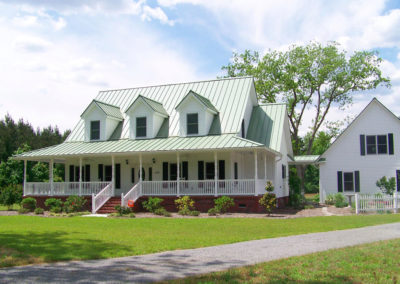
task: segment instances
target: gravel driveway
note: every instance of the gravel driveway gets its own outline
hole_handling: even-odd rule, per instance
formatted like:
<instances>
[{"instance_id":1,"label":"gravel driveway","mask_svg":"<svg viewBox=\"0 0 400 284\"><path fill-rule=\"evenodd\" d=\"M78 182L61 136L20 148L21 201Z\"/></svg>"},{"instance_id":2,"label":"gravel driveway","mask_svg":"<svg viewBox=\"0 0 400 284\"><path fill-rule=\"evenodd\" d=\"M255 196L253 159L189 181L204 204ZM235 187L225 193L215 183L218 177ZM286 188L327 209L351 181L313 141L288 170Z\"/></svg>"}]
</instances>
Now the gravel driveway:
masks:
<instances>
[{"instance_id":1,"label":"gravel driveway","mask_svg":"<svg viewBox=\"0 0 400 284\"><path fill-rule=\"evenodd\" d=\"M186 250L180 250L139 256L118 258L102 260L64 262L53 264L36 265L4 269L0 269L0 283L60 283L64 282L85 283L113 283L128 282L132 283L158 281L223 270L234 267L242 266L321 251L383 240L400 238L400 223L388 224L354 229L308 234L286 237L250 241L218 246Z\"/></svg>"}]
</instances>

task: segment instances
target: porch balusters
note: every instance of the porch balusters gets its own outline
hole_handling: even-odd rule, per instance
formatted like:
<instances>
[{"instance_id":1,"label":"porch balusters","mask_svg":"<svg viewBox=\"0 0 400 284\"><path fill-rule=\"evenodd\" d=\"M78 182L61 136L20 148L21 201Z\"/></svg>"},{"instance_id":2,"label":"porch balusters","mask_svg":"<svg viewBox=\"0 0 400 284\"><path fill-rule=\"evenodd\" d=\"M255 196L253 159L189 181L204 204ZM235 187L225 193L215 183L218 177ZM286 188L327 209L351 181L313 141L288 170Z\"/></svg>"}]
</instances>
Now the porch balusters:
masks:
<instances>
[{"instance_id":1,"label":"porch balusters","mask_svg":"<svg viewBox=\"0 0 400 284\"><path fill-rule=\"evenodd\" d=\"M217 162L217 152L214 152L214 171L215 189L214 196L217 196L218 194L218 190L217 192L218 186L218 179Z\"/></svg>"},{"instance_id":2,"label":"porch balusters","mask_svg":"<svg viewBox=\"0 0 400 284\"><path fill-rule=\"evenodd\" d=\"M180 159L179 152L177 152L177 195L179 198L180 194Z\"/></svg>"},{"instance_id":3,"label":"porch balusters","mask_svg":"<svg viewBox=\"0 0 400 284\"><path fill-rule=\"evenodd\" d=\"M115 193L115 157L113 156L111 157L112 163L112 194L114 197Z\"/></svg>"}]
</instances>

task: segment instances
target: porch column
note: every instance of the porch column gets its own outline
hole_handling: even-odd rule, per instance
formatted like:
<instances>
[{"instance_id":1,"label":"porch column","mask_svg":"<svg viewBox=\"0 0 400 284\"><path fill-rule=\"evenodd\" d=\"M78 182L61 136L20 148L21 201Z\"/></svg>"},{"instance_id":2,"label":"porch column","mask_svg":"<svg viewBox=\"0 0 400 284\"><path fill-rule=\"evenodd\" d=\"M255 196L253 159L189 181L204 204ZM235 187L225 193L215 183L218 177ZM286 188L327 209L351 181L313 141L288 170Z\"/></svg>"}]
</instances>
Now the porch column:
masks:
<instances>
[{"instance_id":1,"label":"porch column","mask_svg":"<svg viewBox=\"0 0 400 284\"><path fill-rule=\"evenodd\" d=\"M266 182L267 180L267 155L265 152L264 157L264 178Z\"/></svg>"},{"instance_id":2,"label":"porch column","mask_svg":"<svg viewBox=\"0 0 400 284\"><path fill-rule=\"evenodd\" d=\"M139 154L139 179L140 189L140 193L143 194L142 191L143 193L142 188L142 156L143 155Z\"/></svg>"},{"instance_id":3,"label":"porch column","mask_svg":"<svg viewBox=\"0 0 400 284\"><path fill-rule=\"evenodd\" d=\"M179 198L180 194L180 156L178 151L177 153L177 195Z\"/></svg>"},{"instance_id":4,"label":"porch column","mask_svg":"<svg viewBox=\"0 0 400 284\"><path fill-rule=\"evenodd\" d=\"M82 194L82 159L80 156L79 161L79 196L83 195Z\"/></svg>"},{"instance_id":5,"label":"porch column","mask_svg":"<svg viewBox=\"0 0 400 284\"><path fill-rule=\"evenodd\" d=\"M214 196L218 196L218 177L217 160L217 152L214 152L214 170L215 174L214 172L215 187Z\"/></svg>"},{"instance_id":6,"label":"porch column","mask_svg":"<svg viewBox=\"0 0 400 284\"><path fill-rule=\"evenodd\" d=\"M27 176L26 178L27 172L27 160L24 160L24 170L23 185L23 196L27 195L26 194L26 186Z\"/></svg>"},{"instance_id":7,"label":"porch column","mask_svg":"<svg viewBox=\"0 0 400 284\"><path fill-rule=\"evenodd\" d=\"M254 173L254 190L255 190L254 194L256 197L257 193L257 187L258 171L258 161L257 150L254 150L254 164L255 168Z\"/></svg>"},{"instance_id":8,"label":"porch column","mask_svg":"<svg viewBox=\"0 0 400 284\"><path fill-rule=\"evenodd\" d=\"M114 197L115 193L115 157L113 156L111 157L112 161L112 194Z\"/></svg>"},{"instance_id":9,"label":"porch column","mask_svg":"<svg viewBox=\"0 0 400 284\"><path fill-rule=\"evenodd\" d=\"M54 193L54 179L53 175L54 171L54 161L55 160L51 159L49 165L49 174L50 190L50 195L52 196Z\"/></svg>"}]
</instances>

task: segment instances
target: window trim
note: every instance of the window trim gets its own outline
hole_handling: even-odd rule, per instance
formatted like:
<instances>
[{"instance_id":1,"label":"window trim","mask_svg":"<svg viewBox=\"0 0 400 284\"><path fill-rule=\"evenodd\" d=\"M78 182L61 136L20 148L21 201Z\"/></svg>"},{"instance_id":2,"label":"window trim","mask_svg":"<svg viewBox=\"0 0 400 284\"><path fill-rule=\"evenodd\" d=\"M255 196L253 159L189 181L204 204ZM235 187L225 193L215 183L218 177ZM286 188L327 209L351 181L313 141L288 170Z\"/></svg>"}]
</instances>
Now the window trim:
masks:
<instances>
[{"instance_id":1,"label":"window trim","mask_svg":"<svg viewBox=\"0 0 400 284\"><path fill-rule=\"evenodd\" d=\"M135 118L135 137L138 138L147 138L147 116L139 116ZM140 119L144 119L145 123L144 127L142 126L140 126L140 129L144 129L144 136L139 136L138 133L138 120Z\"/></svg>"},{"instance_id":2,"label":"window trim","mask_svg":"<svg viewBox=\"0 0 400 284\"><path fill-rule=\"evenodd\" d=\"M187 113L186 116L186 134L189 136L195 135L199 135L199 113ZM197 123L190 123L189 125L189 116L193 116L191 115L196 115L197 121ZM189 126L192 126L195 125L197 126L197 132L195 133L189 133Z\"/></svg>"},{"instance_id":3,"label":"window trim","mask_svg":"<svg viewBox=\"0 0 400 284\"><path fill-rule=\"evenodd\" d=\"M343 172L343 193L355 192L355 173L354 171L352 172ZM352 190L346 190L346 183L345 178L346 174L351 174L352 178Z\"/></svg>"},{"instance_id":4,"label":"window trim","mask_svg":"<svg viewBox=\"0 0 400 284\"><path fill-rule=\"evenodd\" d=\"M96 141L100 140L101 134L101 129L100 131L101 125L101 124L100 120L91 120L90 123L90 128L89 132L90 131L89 135L90 141ZM98 134L98 138L93 138L94 134L93 136L93 127L94 123L98 123L98 131L97 129Z\"/></svg>"},{"instance_id":5,"label":"window trim","mask_svg":"<svg viewBox=\"0 0 400 284\"><path fill-rule=\"evenodd\" d=\"M365 155L389 155L390 153L390 151L389 146L390 148L389 141L390 139L388 134L378 134L376 135L365 135ZM379 141L378 143L379 137L385 137L385 144L381 143L380 145ZM384 146L386 147L386 151L384 152L380 152L379 150L379 146ZM375 149L375 152L370 152L369 150L369 146L371 146L374 145ZM369 143L368 145L368 138L371 138L369 137L374 137L374 143Z\"/></svg>"}]
</instances>

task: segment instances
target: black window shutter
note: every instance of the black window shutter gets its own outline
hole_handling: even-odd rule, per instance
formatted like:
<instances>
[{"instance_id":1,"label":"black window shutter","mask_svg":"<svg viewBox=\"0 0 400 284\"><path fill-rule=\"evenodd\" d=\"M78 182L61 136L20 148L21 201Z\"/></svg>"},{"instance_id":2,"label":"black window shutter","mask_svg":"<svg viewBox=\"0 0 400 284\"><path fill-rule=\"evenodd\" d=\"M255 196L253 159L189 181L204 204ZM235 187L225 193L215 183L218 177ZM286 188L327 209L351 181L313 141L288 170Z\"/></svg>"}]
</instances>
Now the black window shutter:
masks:
<instances>
[{"instance_id":1,"label":"black window shutter","mask_svg":"<svg viewBox=\"0 0 400 284\"><path fill-rule=\"evenodd\" d=\"M74 178L74 165L70 165L69 168L69 181L71 182L75 181Z\"/></svg>"},{"instance_id":2,"label":"black window shutter","mask_svg":"<svg viewBox=\"0 0 400 284\"><path fill-rule=\"evenodd\" d=\"M168 180L168 162L163 162L163 180L166 181Z\"/></svg>"},{"instance_id":3,"label":"black window shutter","mask_svg":"<svg viewBox=\"0 0 400 284\"><path fill-rule=\"evenodd\" d=\"M90 165L85 165L85 180L86 182L90 182Z\"/></svg>"},{"instance_id":4,"label":"black window shutter","mask_svg":"<svg viewBox=\"0 0 400 284\"><path fill-rule=\"evenodd\" d=\"M149 174L148 172L149 176L148 180L151 181L152 181L152 167L149 167Z\"/></svg>"},{"instance_id":5,"label":"black window shutter","mask_svg":"<svg viewBox=\"0 0 400 284\"><path fill-rule=\"evenodd\" d=\"M242 138L246 138L245 135L245 122L243 118L241 126L242 135Z\"/></svg>"},{"instance_id":6,"label":"black window shutter","mask_svg":"<svg viewBox=\"0 0 400 284\"><path fill-rule=\"evenodd\" d=\"M115 188L120 189L121 187L121 165L119 164L115 164Z\"/></svg>"},{"instance_id":7,"label":"black window shutter","mask_svg":"<svg viewBox=\"0 0 400 284\"><path fill-rule=\"evenodd\" d=\"M77 183L80 179L80 168L81 167L77 166L75 168L75 180Z\"/></svg>"},{"instance_id":8,"label":"black window shutter","mask_svg":"<svg viewBox=\"0 0 400 284\"><path fill-rule=\"evenodd\" d=\"M98 178L100 181L104 181L104 176L103 172L104 174L103 168L103 164L98 164Z\"/></svg>"},{"instance_id":9,"label":"black window shutter","mask_svg":"<svg viewBox=\"0 0 400 284\"><path fill-rule=\"evenodd\" d=\"M224 180L225 178L225 160L219 160L218 178L221 180Z\"/></svg>"},{"instance_id":10,"label":"black window shutter","mask_svg":"<svg viewBox=\"0 0 400 284\"><path fill-rule=\"evenodd\" d=\"M204 161L198 161L198 180L204 180Z\"/></svg>"},{"instance_id":11,"label":"black window shutter","mask_svg":"<svg viewBox=\"0 0 400 284\"><path fill-rule=\"evenodd\" d=\"M389 154L392 155L394 154L394 148L393 133L389 133L388 136L388 140L389 144L388 142L389 146L388 144L389 148Z\"/></svg>"},{"instance_id":12,"label":"black window shutter","mask_svg":"<svg viewBox=\"0 0 400 284\"><path fill-rule=\"evenodd\" d=\"M234 179L236 179L237 181L238 177L238 164L236 161L234 164Z\"/></svg>"},{"instance_id":13,"label":"black window shutter","mask_svg":"<svg viewBox=\"0 0 400 284\"><path fill-rule=\"evenodd\" d=\"M361 156L365 156L365 135L360 135L360 152Z\"/></svg>"},{"instance_id":14,"label":"black window shutter","mask_svg":"<svg viewBox=\"0 0 400 284\"><path fill-rule=\"evenodd\" d=\"M342 178L343 174L342 171L338 171L337 174L337 178L338 192L343 192L343 176Z\"/></svg>"},{"instance_id":15,"label":"black window shutter","mask_svg":"<svg viewBox=\"0 0 400 284\"><path fill-rule=\"evenodd\" d=\"M186 180L188 180L188 161L183 161L182 164L182 177Z\"/></svg>"},{"instance_id":16,"label":"black window shutter","mask_svg":"<svg viewBox=\"0 0 400 284\"><path fill-rule=\"evenodd\" d=\"M131 168L131 183L135 183L135 169L133 168Z\"/></svg>"},{"instance_id":17,"label":"black window shutter","mask_svg":"<svg viewBox=\"0 0 400 284\"><path fill-rule=\"evenodd\" d=\"M355 171L355 192L360 192L360 173L359 171Z\"/></svg>"},{"instance_id":18,"label":"black window shutter","mask_svg":"<svg viewBox=\"0 0 400 284\"><path fill-rule=\"evenodd\" d=\"M396 170L396 179L397 187L397 191L400 192L400 170Z\"/></svg>"}]
</instances>

